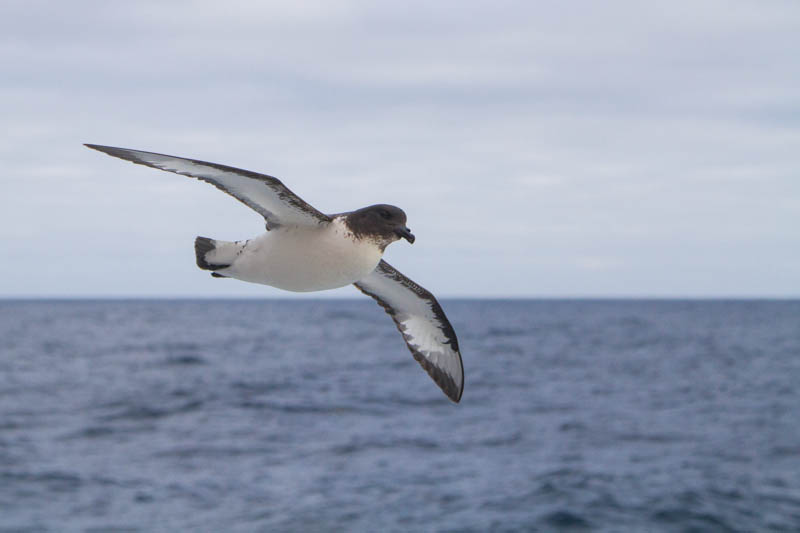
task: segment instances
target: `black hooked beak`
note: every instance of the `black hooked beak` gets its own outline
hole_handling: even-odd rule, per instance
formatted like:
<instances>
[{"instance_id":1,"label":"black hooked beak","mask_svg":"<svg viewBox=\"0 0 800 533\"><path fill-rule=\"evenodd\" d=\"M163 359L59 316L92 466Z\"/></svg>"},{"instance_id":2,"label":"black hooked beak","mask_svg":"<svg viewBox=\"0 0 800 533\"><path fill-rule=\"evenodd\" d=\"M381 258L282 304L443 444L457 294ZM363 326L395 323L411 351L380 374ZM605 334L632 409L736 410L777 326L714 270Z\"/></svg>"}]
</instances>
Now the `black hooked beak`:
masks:
<instances>
[{"instance_id":1,"label":"black hooked beak","mask_svg":"<svg viewBox=\"0 0 800 533\"><path fill-rule=\"evenodd\" d=\"M408 242L413 244L415 241L415 236L413 235L408 227L403 227L395 230L398 235L402 238L406 239Z\"/></svg>"}]
</instances>

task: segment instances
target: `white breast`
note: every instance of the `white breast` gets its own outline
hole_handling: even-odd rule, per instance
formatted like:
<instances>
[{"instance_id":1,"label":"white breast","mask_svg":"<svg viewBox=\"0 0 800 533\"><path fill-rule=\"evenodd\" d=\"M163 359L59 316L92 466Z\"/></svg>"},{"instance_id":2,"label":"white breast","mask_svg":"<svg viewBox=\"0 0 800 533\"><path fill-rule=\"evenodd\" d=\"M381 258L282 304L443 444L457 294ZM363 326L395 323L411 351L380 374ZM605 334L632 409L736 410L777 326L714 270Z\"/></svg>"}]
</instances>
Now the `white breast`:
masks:
<instances>
[{"instance_id":1,"label":"white breast","mask_svg":"<svg viewBox=\"0 0 800 533\"><path fill-rule=\"evenodd\" d=\"M383 251L376 243L368 239L356 239L347 229L342 219L338 218L331 223L317 228L293 227L279 227L249 241L242 253L230 267L220 272L227 276L246 281L264 284L291 291L304 292L331 289L349 285L361 279L374 270L381 258Z\"/></svg>"}]
</instances>

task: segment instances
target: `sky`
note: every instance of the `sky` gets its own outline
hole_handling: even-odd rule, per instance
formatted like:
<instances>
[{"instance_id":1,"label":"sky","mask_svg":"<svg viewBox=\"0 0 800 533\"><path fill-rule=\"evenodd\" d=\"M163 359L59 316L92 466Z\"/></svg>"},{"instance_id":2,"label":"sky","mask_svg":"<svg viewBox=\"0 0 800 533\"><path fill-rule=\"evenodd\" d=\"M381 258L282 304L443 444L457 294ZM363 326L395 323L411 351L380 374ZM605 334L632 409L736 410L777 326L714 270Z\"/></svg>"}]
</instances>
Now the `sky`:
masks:
<instances>
[{"instance_id":1,"label":"sky","mask_svg":"<svg viewBox=\"0 0 800 533\"><path fill-rule=\"evenodd\" d=\"M323 213L341 212L380 202L403 207L418 241L390 245L384 258L440 297L799 297L800 283L800 3L795 1L411 2L92 1L50 2L4 0L0 5L0 297L292 297L271 287L214 279L194 265L193 239L198 235L235 241L262 233L263 218L207 184L114 159L82 147L82 142L121 146L207 160L274 175ZM356 297L349 286L323 296Z\"/></svg>"}]
</instances>

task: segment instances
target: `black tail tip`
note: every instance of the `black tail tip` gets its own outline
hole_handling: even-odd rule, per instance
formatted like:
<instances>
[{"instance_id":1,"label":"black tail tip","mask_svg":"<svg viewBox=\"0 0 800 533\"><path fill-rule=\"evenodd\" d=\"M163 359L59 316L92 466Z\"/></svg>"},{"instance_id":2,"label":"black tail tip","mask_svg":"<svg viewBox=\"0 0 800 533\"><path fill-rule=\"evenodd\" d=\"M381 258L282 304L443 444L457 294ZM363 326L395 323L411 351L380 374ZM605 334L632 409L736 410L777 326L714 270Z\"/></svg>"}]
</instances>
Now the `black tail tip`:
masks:
<instances>
[{"instance_id":1,"label":"black tail tip","mask_svg":"<svg viewBox=\"0 0 800 533\"><path fill-rule=\"evenodd\" d=\"M208 263L205 258L206 254L215 249L216 245L214 240L206 237L200 237L198 236L195 241L195 249L197 266L204 270L216 270L224 267L227 265L216 265Z\"/></svg>"}]
</instances>

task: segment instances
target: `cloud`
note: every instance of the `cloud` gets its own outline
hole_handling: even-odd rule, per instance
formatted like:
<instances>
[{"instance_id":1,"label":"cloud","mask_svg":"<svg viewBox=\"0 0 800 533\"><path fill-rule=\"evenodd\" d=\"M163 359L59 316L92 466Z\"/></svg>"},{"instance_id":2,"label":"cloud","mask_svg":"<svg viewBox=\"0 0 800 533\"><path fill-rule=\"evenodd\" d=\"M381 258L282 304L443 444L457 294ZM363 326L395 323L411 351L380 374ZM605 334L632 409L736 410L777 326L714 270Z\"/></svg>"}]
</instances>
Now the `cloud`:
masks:
<instances>
[{"instance_id":1,"label":"cloud","mask_svg":"<svg viewBox=\"0 0 800 533\"><path fill-rule=\"evenodd\" d=\"M262 287L214 283L192 266L191 241L196 234L242 239L262 230L258 216L208 186L99 156L81 147L82 142L121 145L201 158L274 174L322 211L337 212L382 200L404 206L419 239L414 247L390 246L389 259L441 295L796 294L800 278L800 238L795 228L800 212L797 147L800 137L798 44L800 9L795 2L675 2L657 5L637 2L363 3L213 2L11 2L0 7L0 59L4 66L0 103L5 128L0 133L0 238L8 255L24 263L2 261L0 295L44 294L278 295ZM698 279L694 272L732 269L733 273ZM774 275L773 264L784 264L781 276Z\"/></svg>"}]
</instances>

